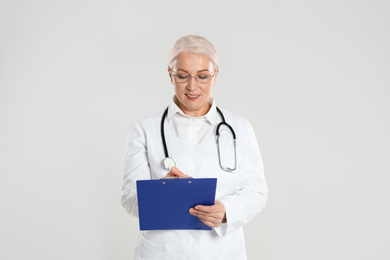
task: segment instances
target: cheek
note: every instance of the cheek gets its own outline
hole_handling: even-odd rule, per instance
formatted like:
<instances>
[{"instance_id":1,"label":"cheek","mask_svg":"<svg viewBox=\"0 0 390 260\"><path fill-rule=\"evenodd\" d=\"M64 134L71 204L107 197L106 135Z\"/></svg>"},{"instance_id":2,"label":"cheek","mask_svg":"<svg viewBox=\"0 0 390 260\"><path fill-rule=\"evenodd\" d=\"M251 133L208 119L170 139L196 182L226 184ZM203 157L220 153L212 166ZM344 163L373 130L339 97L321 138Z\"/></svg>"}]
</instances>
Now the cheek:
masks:
<instances>
[{"instance_id":1,"label":"cheek","mask_svg":"<svg viewBox=\"0 0 390 260\"><path fill-rule=\"evenodd\" d=\"M184 91L184 88L180 86L176 85L174 85L175 94L178 95L182 95Z\"/></svg>"},{"instance_id":2,"label":"cheek","mask_svg":"<svg viewBox=\"0 0 390 260\"><path fill-rule=\"evenodd\" d=\"M212 87L214 85L211 84L207 86L203 89L204 94L205 93L209 93L207 94L211 93Z\"/></svg>"}]
</instances>

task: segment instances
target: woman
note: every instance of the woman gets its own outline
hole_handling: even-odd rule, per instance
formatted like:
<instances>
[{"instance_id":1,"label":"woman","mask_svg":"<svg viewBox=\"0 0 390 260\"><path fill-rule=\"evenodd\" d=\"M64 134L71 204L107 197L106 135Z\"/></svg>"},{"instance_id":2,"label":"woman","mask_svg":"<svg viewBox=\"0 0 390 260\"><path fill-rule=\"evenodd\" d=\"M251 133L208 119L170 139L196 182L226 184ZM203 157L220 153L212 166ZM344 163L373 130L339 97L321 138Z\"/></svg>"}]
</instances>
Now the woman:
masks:
<instances>
[{"instance_id":1,"label":"woman","mask_svg":"<svg viewBox=\"0 0 390 260\"><path fill-rule=\"evenodd\" d=\"M188 212L197 217L206 225L212 227L212 231L194 230L141 231L139 235L135 259L240 259L246 259L245 244L242 226L253 218L266 204L268 190L264 176L262 161L255 135L250 123L244 118L224 110L220 113L211 95L212 89L216 82L219 71L217 54L213 45L203 37L190 35L179 39L174 46L169 56L168 72L175 91L175 95L167 110L165 118L162 111L146 117L136 122L129 135L124 158L125 163L122 196L122 204L131 215L138 216L138 208L136 190L136 180L155 179L172 177L217 178L216 202L213 206L197 205ZM167 171L162 162L166 156L164 150L160 128L163 119L166 144L169 149L169 157L174 158L176 166ZM227 126L222 126L219 130L222 139L219 151L215 139L216 127L224 118L236 133L236 149L231 145L232 135Z\"/></svg>"}]
</instances>

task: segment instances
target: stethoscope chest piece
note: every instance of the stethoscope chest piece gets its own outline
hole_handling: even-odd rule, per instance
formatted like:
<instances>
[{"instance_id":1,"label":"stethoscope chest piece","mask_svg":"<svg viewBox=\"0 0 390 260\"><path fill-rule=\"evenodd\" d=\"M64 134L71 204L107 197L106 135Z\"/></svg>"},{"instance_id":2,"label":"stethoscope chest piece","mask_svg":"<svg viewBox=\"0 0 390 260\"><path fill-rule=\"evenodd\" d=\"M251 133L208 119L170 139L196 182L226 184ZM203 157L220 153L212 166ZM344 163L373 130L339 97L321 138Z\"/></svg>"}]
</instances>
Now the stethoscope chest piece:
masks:
<instances>
[{"instance_id":1,"label":"stethoscope chest piece","mask_svg":"<svg viewBox=\"0 0 390 260\"><path fill-rule=\"evenodd\" d=\"M170 157L166 157L163 161L163 162L165 169L169 171L173 166L177 166L176 165L175 161L171 158Z\"/></svg>"}]
</instances>

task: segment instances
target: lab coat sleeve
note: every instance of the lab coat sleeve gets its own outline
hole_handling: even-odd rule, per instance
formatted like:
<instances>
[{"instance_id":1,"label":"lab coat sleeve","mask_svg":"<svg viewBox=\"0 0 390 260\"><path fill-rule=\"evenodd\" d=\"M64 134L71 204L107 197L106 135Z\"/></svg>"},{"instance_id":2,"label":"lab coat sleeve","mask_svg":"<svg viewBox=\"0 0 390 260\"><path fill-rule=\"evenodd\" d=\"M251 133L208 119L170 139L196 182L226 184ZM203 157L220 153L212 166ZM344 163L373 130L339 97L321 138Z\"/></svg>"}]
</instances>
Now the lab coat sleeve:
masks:
<instances>
[{"instance_id":1,"label":"lab coat sleeve","mask_svg":"<svg viewBox=\"0 0 390 260\"><path fill-rule=\"evenodd\" d=\"M146 135L144 130L139 123L135 123L134 127L129 133L126 145L124 157L124 168L122 188L121 202L123 206L127 211L131 215L138 217L138 205L136 187L136 180L150 179L150 169L147 154Z\"/></svg>"},{"instance_id":2,"label":"lab coat sleeve","mask_svg":"<svg viewBox=\"0 0 390 260\"><path fill-rule=\"evenodd\" d=\"M227 223L223 224L215 230L219 236L223 236L231 231L240 227L247 223L254 218L254 216L262 210L266 204L268 189L264 175L262 159L255 134L253 129L249 122L246 119L240 132L237 136L237 150L239 145L241 154L239 164L235 174L239 174L237 183L231 194L220 198L225 207L226 213Z\"/></svg>"}]
</instances>

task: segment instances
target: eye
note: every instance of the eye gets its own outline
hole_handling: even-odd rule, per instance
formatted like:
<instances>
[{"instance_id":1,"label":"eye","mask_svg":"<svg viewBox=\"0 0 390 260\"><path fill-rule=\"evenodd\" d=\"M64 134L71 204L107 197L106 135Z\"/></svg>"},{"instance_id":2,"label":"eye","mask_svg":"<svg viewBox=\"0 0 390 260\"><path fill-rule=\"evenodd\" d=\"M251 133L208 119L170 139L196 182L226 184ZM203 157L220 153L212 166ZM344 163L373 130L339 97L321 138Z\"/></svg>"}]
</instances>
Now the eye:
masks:
<instances>
[{"instance_id":1,"label":"eye","mask_svg":"<svg viewBox=\"0 0 390 260\"><path fill-rule=\"evenodd\" d=\"M207 75L203 74L202 75L198 75L198 78L204 80L204 79L208 79L208 78L210 75L205 74Z\"/></svg>"},{"instance_id":2,"label":"eye","mask_svg":"<svg viewBox=\"0 0 390 260\"><path fill-rule=\"evenodd\" d=\"M177 74L177 77L180 79L187 79L189 76L186 74Z\"/></svg>"}]
</instances>

